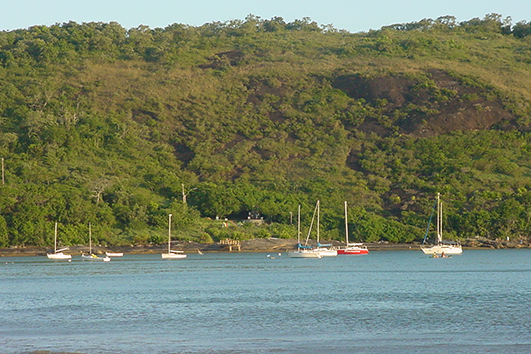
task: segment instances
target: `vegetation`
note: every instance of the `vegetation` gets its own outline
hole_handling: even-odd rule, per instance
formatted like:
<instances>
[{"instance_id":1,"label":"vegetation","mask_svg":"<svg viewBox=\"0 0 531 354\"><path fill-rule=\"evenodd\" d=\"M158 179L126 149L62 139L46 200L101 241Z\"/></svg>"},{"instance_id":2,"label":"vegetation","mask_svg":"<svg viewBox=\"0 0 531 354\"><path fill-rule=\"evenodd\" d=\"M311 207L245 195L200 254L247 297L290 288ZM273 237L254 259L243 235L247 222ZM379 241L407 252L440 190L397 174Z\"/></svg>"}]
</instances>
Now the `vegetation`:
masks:
<instances>
[{"instance_id":1,"label":"vegetation","mask_svg":"<svg viewBox=\"0 0 531 354\"><path fill-rule=\"evenodd\" d=\"M348 201L351 239L370 241L408 242L421 240L437 191L445 201L446 234L457 239L478 236L492 238L531 237L531 104L531 22L513 24L495 13L460 23L450 16L391 26L366 33L348 33L304 19L288 23L281 18L261 19L252 15L243 20L194 27L178 24L153 29L143 26L126 30L117 23L65 23L0 33L0 153L5 165L4 183L0 187L0 247L20 245L51 246L54 223L59 221L62 244L86 244L88 221L98 242L113 245L164 241L168 213L172 213L176 235L182 239L209 242L224 238L295 237L294 214L301 203L303 223L308 224L316 200L321 200L321 229L325 238L342 239L343 201ZM235 225L252 214L265 218L267 226ZM235 221L232 227L222 228L218 218Z\"/></svg>"}]
</instances>

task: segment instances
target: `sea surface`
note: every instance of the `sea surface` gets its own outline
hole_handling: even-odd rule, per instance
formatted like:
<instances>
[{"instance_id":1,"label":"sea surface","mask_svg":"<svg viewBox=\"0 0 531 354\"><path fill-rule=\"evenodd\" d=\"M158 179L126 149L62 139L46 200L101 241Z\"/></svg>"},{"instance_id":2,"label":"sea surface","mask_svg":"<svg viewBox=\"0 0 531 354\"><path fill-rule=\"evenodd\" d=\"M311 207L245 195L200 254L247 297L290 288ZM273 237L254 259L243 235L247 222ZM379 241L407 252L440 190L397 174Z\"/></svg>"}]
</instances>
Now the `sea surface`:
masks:
<instances>
[{"instance_id":1,"label":"sea surface","mask_svg":"<svg viewBox=\"0 0 531 354\"><path fill-rule=\"evenodd\" d=\"M191 254L185 260L162 260L160 255L126 255L108 262L83 261L77 256L70 262L49 260L44 257L26 257L0 258L0 353L64 352L89 353L446 353L531 353L531 250L465 250L463 255L444 259L429 258L418 251L382 251L363 256L342 256L317 259L291 259L284 253L237 253Z\"/></svg>"}]
</instances>

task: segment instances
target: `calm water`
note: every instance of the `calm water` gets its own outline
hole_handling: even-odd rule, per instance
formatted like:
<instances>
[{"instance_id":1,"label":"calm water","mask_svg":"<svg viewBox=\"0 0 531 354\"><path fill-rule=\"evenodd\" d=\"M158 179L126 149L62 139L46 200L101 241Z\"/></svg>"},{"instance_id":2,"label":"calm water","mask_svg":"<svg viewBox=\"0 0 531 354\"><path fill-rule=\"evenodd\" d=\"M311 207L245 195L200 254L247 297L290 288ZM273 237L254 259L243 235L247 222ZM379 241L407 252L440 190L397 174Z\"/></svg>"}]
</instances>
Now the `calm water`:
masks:
<instances>
[{"instance_id":1,"label":"calm water","mask_svg":"<svg viewBox=\"0 0 531 354\"><path fill-rule=\"evenodd\" d=\"M384 353L529 353L531 349L531 311L528 306L531 295L531 250L465 250L464 255L446 259L432 259L416 251L373 252L367 256L342 256L319 259L289 259L285 254L272 260L263 253L189 255L186 260L161 260L159 255L131 255L105 263L74 260L70 263L51 261L44 257L0 258L0 353L27 353L38 351L89 353Z\"/></svg>"}]
</instances>

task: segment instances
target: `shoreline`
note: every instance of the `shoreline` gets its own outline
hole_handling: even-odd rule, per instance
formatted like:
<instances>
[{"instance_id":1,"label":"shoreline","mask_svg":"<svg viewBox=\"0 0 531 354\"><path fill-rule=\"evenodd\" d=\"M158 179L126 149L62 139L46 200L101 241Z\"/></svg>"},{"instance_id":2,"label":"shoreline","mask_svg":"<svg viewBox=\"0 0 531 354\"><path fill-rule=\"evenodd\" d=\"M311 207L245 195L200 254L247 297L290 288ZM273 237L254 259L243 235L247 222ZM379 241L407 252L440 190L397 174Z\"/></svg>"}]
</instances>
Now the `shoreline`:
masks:
<instances>
[{"instance_id":1,"label":"shoreline","mask_svg":"<svg viewBox=\"0 0 531 354\"><path fill-rule=\"evenodd\" d=\"M296 248L297 241L293 239L287 239L269 238L267 239L257 239L241 241L239 245L237 244L230 245L218 243L208 244L203 244L195 242L175 242L171 245L173 249L181 250L185 253L212 253L221 252L225 253L246 252L285 252ZM158 245L146 245L112 246L107 247L99 246L92 246L93 254L99 255L103 255L107 252L122 252L125 254L153 254L162 253L167 250L167 245L162 244ZM31 247L22 247L0 248L0 257L43 256L52 251L50 248L29 246ZM420 251L420 243L402 244L378 243L365 243L370 252L387 251ZM516 243L494 242L477 244L471 243L466 243L462 246L464 250L478 249L512 249L529 248L529 245ZM72 246L64 253L74 255L80 255L84 253L88 253L89 247L82 244L82 246ZM343 244L334 240L333 245L338 246Z\"/></svg>"}]
</instances>

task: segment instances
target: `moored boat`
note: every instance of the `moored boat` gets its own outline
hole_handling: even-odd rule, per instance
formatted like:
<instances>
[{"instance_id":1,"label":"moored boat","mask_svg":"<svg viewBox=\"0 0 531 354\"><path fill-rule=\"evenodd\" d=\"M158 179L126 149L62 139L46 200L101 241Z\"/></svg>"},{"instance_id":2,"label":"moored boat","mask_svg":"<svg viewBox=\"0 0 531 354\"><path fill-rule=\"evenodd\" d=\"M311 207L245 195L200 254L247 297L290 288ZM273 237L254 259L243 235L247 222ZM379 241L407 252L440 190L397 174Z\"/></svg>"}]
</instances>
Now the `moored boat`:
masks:
<instances>
[{"instance_id":1,"label":"moored boat","mask_svg":"<svg viewBox=\"0 0 531 354\"><path fill-rule=\"evenodd\" d=\"M62 252L61 251L60 249L52 254L48 253L47 256L49 259L60 260L69 260L73 257L71 255L67 255ZM68 248L66 248L62 250L66 250Z\"/></svg>"},{"instance_id":2,"label":"moored boat","mask_svg":"<svg viewBox=\"0 0 531 354\"><path fill-rule=\"evenodd\" d=\"M61 251L67 250L68 248L57 249L57 222L55 223L54 244L54 253L47 253L47 257L50 259L59 260L70 260L73 256L65 254Z\"/></svg>"},{"instance_id":3,"label":"moored boat","mask_svg":"<svg viewBox=\"0 0 531 354\"><path fill-rule=\"evenodd\" d=\"M106 256L111 257L123 257L124 253L122 252L105 252Z\"/></svg>"},{"instance_id":4,"label":"moored boat","mask_svg":"<svg viewBox=\"0 0 531 354\"><path fill-rule=\"evenodd\" d=\"M182 251L171 250L171 220L172 214L169 214L168 231L168 252L166 253L162 253L161 255L162 259L183 259L187 257L187 255Z\"/></svg>"},{"instance_id":5,"label":"moored boat","mask_svg":"<svg viewBox=\"0 0 531 354\"><path fill-rule=\"evenodd\" d=\"M305 244L303 246L300 242L300 206L299 204L298 223L298 241L297 250L288 253L291 258L319 258L337 256L337 250L330 245L319 244L319 221L320 205L320 201L317 201L316 205L306 240ZM308 243L312 229L314 221L317 215L317 225L316 229L317 235L317 246L315 247L308 246Z\"/></svg>"},{"instance_id":6,"label":"moored boat","mask_svg":"<svg viewBox=\"0 0 531 354\"><path fill-rule=\"evenodd\" d=\"M347 203L345 200L344 204L345 208L345 246L342 246L337 249L337 255L362 255L370 253L368 249L363 243L349 243L348 232L349 234L348 228Z\"/></svg>"},{"instance_id":7,"label":"moored boat","mask_svg":"<svg viewBox=\"0 0 531 354\"><path fill-rule=\"evenodd\" d=\"M313 251L312 247L307 246L301 244L300 235L301 235L300 228L300 210L301 206L299 204L298 209L297 232L297 249L293 251L288 252L289 257L292 258L322 258L321 254L318 253Z\"/></svg>"},{"instance_id":8,"label":"moored boat","mask_svg":"<svg viewBox=\"0 0 531 354\"><path fill-rule=\"evenodd\" d=\"M443 255L441 254L450 255L458 255L462 254L462 246L457 243L451 243L443 242L440 244L429 246L421 246L423 253L427 255Z\"/></svg>"},{"instance_id":9,"label":"moored boat","mask_svg":"<svg viewBox=\"0 0 531 354\"><path fill-rule=\"evenodd\" d=\"M317 241L317 247L313 249L313 251L318 253L323 257L333 257L338 255L337 249L330 244L321 244L320 241L320 201L318 200L316 205L317 215L316 235Z\"/></svg>"},{"instance_id":10,"label":"moored boat","mask_svg":"<svg viewBox=\"0 0 531 354\"><path fill-rule=\"evenodd\" d=\"M90 254L86 255L87 254L82 254L82 256L81 256L83 260L97 261L101 261L108 262L112 259L108 256L104 257L100 257L94 254Z\"/></svg>"},{"instance_id":11,"label":"moored boat","mask_svg":"<svg viewBox=\"0 0 531 354\"><path fill-rule=\"evenodd\" d=\"M362 255L369 254L369 250L368 249L364 244L360 243L347 243L347 246L338 248L337 252L339 256L340 255Z\"/></svg>"},{"instance_id":12,"label":"moored boat","mask_svg":"<svg viewBox=\"0 0 531 354\"><path fill-rule=\"evenodd\" d=\"M288 252L290 258L321 258L323 257L319 252L315 252L313 249L309 249L299 248L297 250L290 252Z\"/></svg>"},{"instance_id":13,"label":"moored boat","mask_svg":"<svg viewBox=\"0 0 531 354\"><path fill-rule=\"evenodd\" d=\"M440 200L440 193L437 193L437 199L435 209L437 213L436 220L436 241L434 245L424 245L427 237L431 220L431 216L427 227L426 232L421 250L427 255L458 255L462 254L462 246L458 242L452 241L443 241L442 234L442 203Z\"/></svg>"},{"instance_id":14,"label":"moored boat","mask_svg":"<svg viewBox=\"0 0 531 354\"><path fill-rule=\"evenodd\" d=\"M186 258L187 256L183 251L179 251L171 250L166 253L161 254L161 257L164 259L179 259Z\"/></svg>"},{"instance_id":15,"label":"moored boat","mask_svg":"<svg viewBox=\"0 0 531 354\"><path fill-rule=\"evenodd\" d=\"M91 230L91 223L89 223L89 253L87 254L82 254L81 256L83 260L89 260L94 261L92 260L98 261L102 261L107 262L111 260L108 256L102 258L92 253Z\"/></svg>"}]
</instances>

